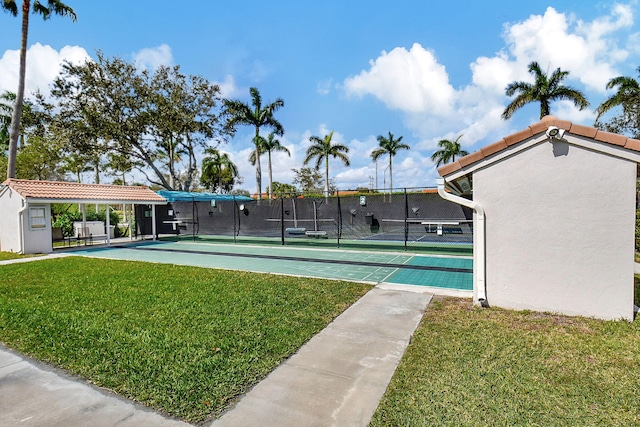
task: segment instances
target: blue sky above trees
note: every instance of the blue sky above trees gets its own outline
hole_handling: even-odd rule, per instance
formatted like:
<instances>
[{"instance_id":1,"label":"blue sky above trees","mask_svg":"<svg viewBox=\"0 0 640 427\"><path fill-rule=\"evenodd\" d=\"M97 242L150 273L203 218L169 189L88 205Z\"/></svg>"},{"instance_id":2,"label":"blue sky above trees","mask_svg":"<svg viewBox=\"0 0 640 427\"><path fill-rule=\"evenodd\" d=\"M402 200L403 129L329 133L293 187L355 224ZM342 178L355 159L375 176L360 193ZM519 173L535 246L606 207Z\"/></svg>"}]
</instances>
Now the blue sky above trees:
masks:
<instances>
[{"instance_id":1,"label":"blue sky above trees","mask_svg":"<svg viewBox=\"0 0 640 427\"><path fill-rule=\"evenodd\" d=\"M428 2L415 0L351 2L329 0L322 2L281 1L239 3L197 0L177 9L174 2L156 0L152 3L117 0L106 4L90 1L66 0L79 16L77 24L57 16L48 21L33 17L30 28L27 79L27 96L37 88L46 93L63 60L80 61L100 50L108 57L116 56L150 70L159 65L180 65L182 73L198 75L220 84L226 97L250 102L249 87L258 87L265 103L283 97L286 106L276 113L286 132L281 142L290 149L291 157L279 152L274 155L274 180L291 184L293 168L301 168L310 135L322 137L334 129L334 140L350 147L351 167L332 162L330 173L341 190L375 183L376 167L369 154L377 147L376 137L391 132L412 147L394 157L394 187L433 186L436 170L430 158L440 139L464 135L459 142L470 152L538 121L539 110L534 104L519 111L507 122L499 117L510 100L503 91L511 81L532 79L526 68L534 60L551 73L557 66L571 73L565 83L584 92L592 106L581 112L569 103L552 103L552 115L586 125L593 125L595 108L610 94L604 89L608 80L619 75L637 76L636 69L640 64L640 37L637 2L584 1L474 2ZM0 13L0 92L17 90L20 20ZM254 191L254 169L248 161L251 149L252 128L241 128L231 143L218 148L228 153L246 182L242 187ZM385 159L380 159L377 170L379 187L388 179Z\"/></svg>"}]
</instances>

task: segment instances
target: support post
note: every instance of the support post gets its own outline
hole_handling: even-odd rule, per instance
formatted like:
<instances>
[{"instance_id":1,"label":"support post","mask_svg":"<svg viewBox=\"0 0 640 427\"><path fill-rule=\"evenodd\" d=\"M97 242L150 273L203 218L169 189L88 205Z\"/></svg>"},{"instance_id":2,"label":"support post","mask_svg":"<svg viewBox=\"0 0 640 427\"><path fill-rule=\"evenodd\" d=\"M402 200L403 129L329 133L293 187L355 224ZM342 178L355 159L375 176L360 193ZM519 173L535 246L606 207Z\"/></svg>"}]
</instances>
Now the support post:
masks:
<instances>
[{"instance_id":1,"label":"support post","mask_svg":"<svg viewBox=\"0 0 640 427\"><path fill-rule=\"evenodd\" d=\"M110 237L110 207L107 203L105 206L106 210L105 220L106 226L106 242L107 246L110 246L111 242Z\"/></svg>"},{"instance_id":2,"label":"support post","mask_svg":"<svg viewBox=\"0 0 640 427\"><path fill-rule=\"evenodd\" d=\"M157 236L156 219L156 204L152 205L152 240L157 240Z\"/></svg>"}]
</instances>

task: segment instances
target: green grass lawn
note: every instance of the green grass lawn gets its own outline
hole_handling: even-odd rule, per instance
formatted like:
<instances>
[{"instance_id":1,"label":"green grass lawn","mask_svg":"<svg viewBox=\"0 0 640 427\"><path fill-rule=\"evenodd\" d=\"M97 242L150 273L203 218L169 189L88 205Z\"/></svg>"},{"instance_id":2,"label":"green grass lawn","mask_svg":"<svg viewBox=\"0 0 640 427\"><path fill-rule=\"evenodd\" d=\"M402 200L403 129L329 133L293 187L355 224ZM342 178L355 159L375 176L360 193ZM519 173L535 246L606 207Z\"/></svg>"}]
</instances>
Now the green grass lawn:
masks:
<instances>
[{"instance_id":1,"label":"green grass lawn","mask_svg":"<svg viewBox=\"0 0 640 427\"><path fill-rule=\"evenodd\" d=\"M7 260L11 260L25 257L25 255L23 255L11 252L4 252L0 251L0 261Z\"/></svg>"},{"instance_id":2,"label":"green grass lawn","mask_svg":"<svg viewBox=\"0 0 640 427\"><path fill-rule=\"evenodd\" d=\"M259 381L368 290L371 286L352 283L136 262L68 257L35 262L5 265L0 268L0 340L10 347L88 379L98 385L192 423L199 423L218 415L235 399Z\"/></svg>"},{"instance_id":3,"label":"green grass lawn","mask_svg":"<svg viewBox=\"0 0 640 427\"><path fill-rule=\"evenodd\" d=\"M432 301L371 423L371 427L384 426L629 426L640 424L640 322L615 322L528 312L473 308L469 300L439 298Z\"/></svg>"}]
</instances>

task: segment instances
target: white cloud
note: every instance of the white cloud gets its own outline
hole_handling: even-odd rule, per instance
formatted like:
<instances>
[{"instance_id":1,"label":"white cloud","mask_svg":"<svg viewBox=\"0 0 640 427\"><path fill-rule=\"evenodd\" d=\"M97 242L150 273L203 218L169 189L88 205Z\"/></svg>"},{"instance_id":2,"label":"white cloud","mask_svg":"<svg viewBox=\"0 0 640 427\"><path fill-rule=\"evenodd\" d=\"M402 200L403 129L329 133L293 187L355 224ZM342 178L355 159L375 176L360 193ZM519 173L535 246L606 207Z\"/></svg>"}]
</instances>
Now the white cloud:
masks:
<instances>
[{"instance_id":1,"label":"white cloud","mask_svg":"<svg viewBox=\"0 0 640 427\"><path fill-rule=\"evenodd\" d=\"M549 68L549 73L559 67L571 73L570 78L577 79L589 89L603 92L607 81L618 74L613 66L627 57L629 53L618 47L613 34L618 31L630 27L633 22L633 15L629 5L615 5L610 15L597 18L591 22L584 22L558 12L553 7L548 7L543 16L535 15L526 20L507 27L503 36L509 47L509 51L519 69L526 69L526 64L533 60L538 61L543 69Z\"/></svg>"},{"instance_id":2,"label":"white cloud","mask_svg":"<svg viewBox=\"0 0 640 427\"><path fill-rule=\"evenodd\" d=\"M615 4L609 13L587 22L549 7L540 15L532 15L521 21L505 25L503 33L505 47L491 56L480 56L470 64L471 77L468 85L455 89L449 83L449 77L444 65L438 63L434 53L417 43L409 50L398 47L370 61L370 68L345 79L343 87L348 95L363 96L372 95L388 107L403 112L405 125L417 135L420 141L415 148L431 152L439 140L446 136L464 135L460 142L466 148L472 151L478 142L490 143L537 120L539 116L524 117L523 113L506 123L499 117L510 99L505 96L505 86L514 81L533 81L527 69L530 62L537 61L545 71L552 72L557 68L570 72L565 84L585 92L595 108L604 95L606 84L611 78L621 74L615 68L627 64L630 55L640 52L625 49L640 35L630 32L634 22L632 6L628 4ZM593 110L579 111L569 102L557 102L552 105L552 114L580 123L591 124L593 120Z\"/></svg>"},{"instance_id":3,"label":"white cloud","mask_svg":"<svg viewBox=\"0 0 640 427\"><path fill-rule=\"evenodd\" d=\"M134 64L138 70L155 70L161 66L171 66L173 62L172 52L170 46L163 44L153 48L144 48L133 55L133 60Z\"/></svg>"},{"instance_id":4,"label":"white cloud","mask_svg":"<svg viewBox=\"0 0 640 427\"><path fill-rule=\"evenodd\" d=\"M230 75L226 75L223 82L213 82L220 87L221 95L226 98L235 98L238 94L242 92L236 85L233 75L228 74Z\"/></svg>"},{"instance_id":5,"label":"white cloud","mask_svg":"<svg viewBox=\"0 0 640 427\"><path fill-rule=\"evenodd\" d=\"M370 69L345 80L344 85L347 94L359 96L370 94L375 96L386 104L388 108L412 113L430 110L436 111L440 114L447 114L450 110L455 92L448 80L448 76L444 66L438 63L433 53L425 49L416 42L409 51L401 47L396 48L388 53L383 51L380 57L370 63Z\"/></svg>"},{"instance_id":6,"label":"white cloud","mask_svg":"<svg viewBox=\"0 0 640 427\"><path fill-rule=\"evenodd\" d=\"M25 94L28 98L38 90L46 95L49 93L49 86L60 73L64 61L68 61L74 64L79 64L89 59L89 56L83 48L76 46L66 46L58 52L50 46L37 43L29 48L27 52L26 85ZM7 91L16 93L18 84L19 64L19 50L7 50L0 59L0 93Z\"/></svg>"}]
</instances>

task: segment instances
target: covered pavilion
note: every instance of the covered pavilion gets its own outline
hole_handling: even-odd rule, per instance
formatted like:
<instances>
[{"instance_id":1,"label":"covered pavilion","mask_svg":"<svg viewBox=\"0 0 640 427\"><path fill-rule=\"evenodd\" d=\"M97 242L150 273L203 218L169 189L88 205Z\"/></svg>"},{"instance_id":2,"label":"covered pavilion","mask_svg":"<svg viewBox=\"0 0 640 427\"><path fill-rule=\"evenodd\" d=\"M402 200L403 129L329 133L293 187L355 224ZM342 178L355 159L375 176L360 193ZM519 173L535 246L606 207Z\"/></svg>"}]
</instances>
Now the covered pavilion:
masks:
<instances>
[{"instance_id":1,"label":"covered pavilion","mask_svg":"<svg viewBox=\"0 0 640 427\"><path fill-rule=\"evenodd\" d=\"M51 204L64 203L76 203L83 207L87 204L106 205L108 210L110 205L151 205L153 221L152 235L155 240L157 236L155 222L156 205L166 205L166 199L145 186L125 186L98 184L84 184L72 182L46 181L9 179L0 184L0 250L25 254L36 253L49 253L53 251L53 245L51 219ZM110 244L110 217L106 215L105 243Z\"/></svg>"}]
</instances>

